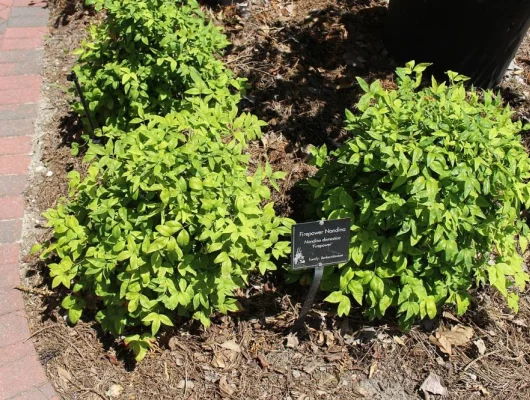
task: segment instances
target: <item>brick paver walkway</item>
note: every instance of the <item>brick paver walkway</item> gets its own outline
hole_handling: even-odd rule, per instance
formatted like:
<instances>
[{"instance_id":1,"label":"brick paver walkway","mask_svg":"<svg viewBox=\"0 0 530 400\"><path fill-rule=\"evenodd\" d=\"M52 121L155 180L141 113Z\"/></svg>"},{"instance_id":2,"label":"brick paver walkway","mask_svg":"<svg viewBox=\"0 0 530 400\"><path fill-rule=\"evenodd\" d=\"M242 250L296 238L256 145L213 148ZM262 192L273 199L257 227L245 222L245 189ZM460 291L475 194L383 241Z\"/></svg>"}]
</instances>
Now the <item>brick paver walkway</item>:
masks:
<instances>
[{"instance_id":1,"label":"brick paver walkway","mask_svg":"<svg viewBox=\"0 0 530 400\"><path fill-rule=\"evenodd\" d=\"M47 30L48 12L45 4L37 0L0 0L0 399L46 400L58 398L46 377L31 340L27 340L30 336L21 293L13 288L20 283L20 245L24 207L23 192L30 163L35 120L42 79L40 75L44 40Z\"/></svg>"}]
</instances>

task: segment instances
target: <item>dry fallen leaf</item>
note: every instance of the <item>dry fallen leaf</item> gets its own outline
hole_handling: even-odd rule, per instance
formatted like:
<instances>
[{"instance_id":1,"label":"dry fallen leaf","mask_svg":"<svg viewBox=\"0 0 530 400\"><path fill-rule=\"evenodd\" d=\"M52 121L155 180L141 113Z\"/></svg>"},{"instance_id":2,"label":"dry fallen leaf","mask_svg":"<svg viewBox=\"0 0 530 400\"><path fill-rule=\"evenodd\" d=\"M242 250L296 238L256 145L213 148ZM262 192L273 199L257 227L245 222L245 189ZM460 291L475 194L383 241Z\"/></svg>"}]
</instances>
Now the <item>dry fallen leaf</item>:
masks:
<instances>
[{"instance_id":1,"label":"dry fallen leaf","mask_svg":"<svg viewBox=\"0 0 530 400\"><path fill-rule=\"evenodd\" d=\"M225 376L224 377L223 375L219 381L219 387L221 391L221 394L225 397L231 396L235 391L235 390L232 385L229 384Z\"/></svg>"},{"instance_id":2,"label":"dry fallen leaf","mask_svg":"<svg viewBox=\"0 0 530 400\"><path fill-rule=\"evenodd\" d=\"M370 367L369 372L369 379L371 379L376 371L377 369L377 361L374 361Z\"/></svg>"},{"instance_id":3,"label":"dry fallen leaf","mask_svg":"<svg viewBox=\"0 0 530 400\"><path fill-rule=\"evenodd\" d=\"M461 346L466 344L470 341L474 334L473 328L460 325L456 325L449 331L443 333L446 338L450 341L452 345L457 346Z\"/></svg>"},{"instance_id":4,"label":"dry fallen leaf","mask_svg":"<svg viewBox=\"0 0 530 400\"><path fill-rule=\"evenodd\" d=\"M324 334L321 330L318 334L317 343L320 347L321 346L324 344L325 340Z\"/></svg>"},{"instance_id":5,"label":"dry fallen leaf","mask_svg":"<svg viewBox=\"0 0 530 400\"><path fill-rule=\"evenodd\" d=\"M405 342L400 337L396 336L393 337L394 342L402 346L406 346Z\"/></svg>"},{"instance_id":6,"label":"dry fallen leaf","mask_svg":"<svg viewBox=\"0 0 530 400\"><path fill-rule=\"evenodd\" d=\"M286 347L290 348L294 348L298 346L299 342L299 340L295 334L290 333L286 338Z\"/></svg>"},{"instance_id":7,"label":"dry fallen leaf","mask_svg":"<svg viewBox=\"0 0 530 400\"><path fill-rule=\"evenodd\" d=\"M489 396L490 394L490 393L484 386L480 385L474 385L473 387L478 390L485 396Z\"/></svg>"},{"instance_id":8,"label":"dry fallen leaf","mask_svg":"<svg viewBox=\"0 0 530 400\"><path fill-rule=\"evenodd\" d=\"M303 367L304 372L305 372L308 374L312 374L316 369L318 367L321 365L318 361L314 361L309 364Z\"/></svg>"},{"instance_id":9,"label":"dry fallen leaf","mask_svg":"<svg viewBox=\"0 0 530 400\"><path fill-rule=\"evenodd\" d=\"M120 396L123 391L124 390L122 386L118 384L112 384L109 389L106 393L107 396L111 398L116 398Z\"/></svg>"},{"instance_id":10,"label":"dry fallen leaf","mask_svg":"<svg viewBox=\"0 0 530 400\"><path fill-rule=\"evenodd\" d=\"M175 351L179 346L178 345L178 338L175 336L174 336L169 339L168 346L171 351Z\"/></svg>"},{"instance_id":11,"label":"dry fallen leaf","mask_svg":"<svg viewBox=\"0 0 530 400\"><path fill-rule=\"evenodd\" d=\"M60 377L61 378L67 381L71 381L72 380L72 376L71 375L67 370L60 366L58 366L57 369L57 371Z\"/></svg>"},{"instance_id":12,"label":"dry fallen leaf","mask_svg":"<svg viewBox=\"0 0 530 400\"><path fill-rule=\"evenodd\" d=\"M484 355L486 351L486 347L484 341L481 339L479 339L474 342L474 343L477 348L478 351L480 355Z\"/></svg>"},{"instance_id":13,"label":"dry fallen leaf","mask_svg":"<svg viewBox=\"0 0 530 400\"><path fill-rule=\"evenodd\" d=\"M332 386L336 386L338 384L338 380L336 375L331 373L324 373L321 375L319 374L320 377L317 382L317 386L321 388L326 387L330 385Z\"/></svg>"},{"instance_id":14,"label":"dry fallen leaf","mask_svg":"<svg viewBox=\"0 0 530 400\"><path fill-rule=\"evenodd\" d=\"M191 389L194 387L194 383L192 381L188 380L180 380L178 384L177 383L177 388L180 389L184 390L185 389Z\"/></svg>"},{"instance_id":15,"label":"dry fallen leaf","mask_svg":"<svg viewBox=\"0 0 530 400\"><path fill-rule=\"evenodd\" d=\"M261 142L262 142L264 148L267 149L269 146L269 140L267 136L265 135L264 134L261 138Z\"/></svg>"},{"instance_id":16,"label":"dry fallen leaf","mask_svg":"<svg viewBox=\"0 0 530 400\"><path fill-rule=\"evenodd\" d=\"M115 354L109 352L105 354L105 355L110 362L114 365L119 365L119 362Z\"/></svg>"},{"instance_id":17,"label":"dry fallen leaf","mask_svg":"<svg viewBox=\"0 0 530 400\"><path fill-rule=\"evenodd\" d=\"M334 353L326 354L323 359L330 363L332 363L338 361L342 359L344 353L340 352L340 353L338 352ZM336 347L338 347L337 345Z\"/></svg>"},{"instance_id":18,"label":"dry fallen leaf","mask_svg":"<svg viewBox=\"0 0 530 400\"><path fill-rule=\"evenodd\" d=\"M68 328L68 335L74 337L79 335L78 332L74 329L70 328L69 330Z\"/></svg>"},{"instance_id":19,"label":"dry fallen leaf","mask_svg":"<svg viewBox=\"0 0 530 400\"><path fill-rule=\"evenodd\" d=\"M329 331L326 331L324 332L326 345L328 348L331 347L334 343L335 339L333 333Z\"/></svg>"},{"instance_id":20,"label":"dry fallen leaf","mask_svg":"<svg viewBox=\"0 0 530 400\"><path fill-rule=\"evenodd\" d=\"M65 391L69 388L72 377L70 373L62 367L58 366L57 368L58 376L59 374L57 381L58 385Z\"/></svg>"},{"instance_id":21,"label":"dry fallen leaf","mask_svg":"<svg viewBox=\"0 0 530 400\"><path fill-rule=\"evenodd\" d=\"M328 352L331 353L343 353L341 352L345 351L343 347L342 346L333 344L328 348Z\"/></svg>"},{"instance_id":22,"label":"dry fallen leaf","mask_svg":"<svg viewBox=\"0 0 530 400\"><path fill-rule=\"evenodd\" d=\"M277 49L281 52L283 53L290 54L292 51L290 46L280 43L277 44Z\"/></svg>"},{"instance_id":23,"label":"dry fallen leaf","mask_svg":"<svg viewBox=\"0 0 530 400\"><path fill-rule=\"evenodd\" d=\"M436 374L431 372L427 378L422 384L420 388L424 393L427 398L429 398L429 394L441 395L442 396L447 396L448 392L446 388L442 385L440 377Z\"/></svg>"},{"instance_id":24,"label":"dry fallen leaf","mask_svg":"<svg viewBox=\"0 0 530 400\"><path fill-rule=\"evenodd\" d=\"M444 311L442 315L443 315L444 318L449 319L456 322L460 323L460 321L452 314L450 312Z\"/></svg>"},{"instance_id":25,"label":"dry fallen leaf","mask_svg":"<svg viewBox=\"0 0 530 400\"><path fill-rule=\"evenodd\" d=\"M429 339L432 343L439 347L440 350L444 353L451 355L452 353L452 348L451 344L443 334L439 332L435 332L435 336L430 335Z\"/></svg>"},{"instance_id":26,"label":"dry fallen leaf","mask_svg":"<svg viewBox=\"0 0 530 400\"><path fill-rule=\"evenodd\" d=\"M212 364L212 366L223 369L226 368L226 361L228 361L222 352L215 352L214 355L214 357L211 364Z\"/></svg>"},{"instance_id":27,"label":"dry fallen leaf","mask_svg":"<svg viewBox=\"0 0 530 400\"><path fill-rule=\"evenodd\" d=\"M470 341L474 334L474 330L470 327L468 327L461 325L455 325L450 331L440 328L436 331L434 336L430 336L429 340L440 348L441 351L447 354L452 355L452 346L461 346L466 345Z\"/></svg>"},{"instance_id":28,"label":"dry fallen leaf","mask_svg":"<svg viewBox=\"0 0 530 400\"><path fill-rule=\"evenodd\" d=\"M241 348L234 340L230 340L221 344L220 347L237 352L237 353L241 353Z\"/></svg>"},{"instance_id":29,"label":"dry fallen leaf","mask_svg":"<svg viewBox=\"0 0 530 400\"><path fill-rule=\"evenodd\" d=\"M528 327L528 326L524 320L522 319L515 319L511 321L513 324L523 327Z\"/></svg>"},{"instance_id":30,"label":"dry fallen leaf","mask_svg":"<svg viewBox=\"0 0 530 400\"><path fill-rule=\"evenodd\" d=\"M262 369L265 369L269 367L269 364L265 358L264 355L260 354L258 354L257 357L259 364Z\"/></svg>"},{"instance_id":31,"label":"dry fallen leaf","mask_svg":"<svg viewBox=\"0 0 530 400\"><path fill-rule=\"evenodd\" d=\"M208 362L208 357L204 354L196 352L194 353L193 354L193 358L199 363L204 363Z\"/></svg>"},{"instance_id":32,"label":"dry fallen leaf","mask_svg":"<svg viewBox=\"0 0 530 400\"><path fill-rule=\"evenodd\" d=\"M182 354L178 353L175 353L174 356L175 364L178 366L183 366L185 363L185 358Z\"/></svg>"}]
</instances>

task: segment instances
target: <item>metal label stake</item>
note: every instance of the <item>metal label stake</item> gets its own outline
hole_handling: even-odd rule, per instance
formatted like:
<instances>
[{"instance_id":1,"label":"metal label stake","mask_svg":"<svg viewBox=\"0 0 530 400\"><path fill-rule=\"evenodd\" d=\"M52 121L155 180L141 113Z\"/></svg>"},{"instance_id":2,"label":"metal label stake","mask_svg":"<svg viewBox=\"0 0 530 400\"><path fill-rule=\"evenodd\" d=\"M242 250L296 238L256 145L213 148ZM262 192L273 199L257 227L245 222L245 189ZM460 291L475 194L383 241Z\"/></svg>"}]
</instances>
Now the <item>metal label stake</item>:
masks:
<instances>
[{"instance_id":1,"label":"metal label stake","mask_svg":"<svg viewBox=\"0 0 530 400\"><path fill-rule=\"evenodd\" d=\"M72 71L71 73L67 75L67 80L74 83L80 99L91 128L92 132L91 137L93 143L97 144L101 144L101 140L95 137L95 125L90 114L89 109L77 76L75 72Z\"/></svg>"},{"instance_id":2,"label":"metal label stake","mask_svg":"<svg viewBox=\"0 0 530 400\"><path fill-rule=\"evenodd\" d=\"M308 313L312 307L314 303L315 297L320 285L322 279L324 268L323 266L315 268L314 273L313 280L309 289L307 296L300 313L293 327L292 331L298 331L304 327L304 322Z\"/></svg>"},{"instance_id":3,"label":"metal label stake","mask_svg":"<svg viewBox=\"0 0 530 400\"><path fill-rule=\"evenodd\" d=\"M292 227L292 244L291 265L293 270L297 270L311 268L315 268L313 280L299 316L293 328L293 332L299 330L304 326L305 319L313 304L323 276L324 267L327 265L334 265L348 261L349 257L350 229L350 219L341 219L337 220L319 221L297 224Z\"/></svg>"}]
</instances>

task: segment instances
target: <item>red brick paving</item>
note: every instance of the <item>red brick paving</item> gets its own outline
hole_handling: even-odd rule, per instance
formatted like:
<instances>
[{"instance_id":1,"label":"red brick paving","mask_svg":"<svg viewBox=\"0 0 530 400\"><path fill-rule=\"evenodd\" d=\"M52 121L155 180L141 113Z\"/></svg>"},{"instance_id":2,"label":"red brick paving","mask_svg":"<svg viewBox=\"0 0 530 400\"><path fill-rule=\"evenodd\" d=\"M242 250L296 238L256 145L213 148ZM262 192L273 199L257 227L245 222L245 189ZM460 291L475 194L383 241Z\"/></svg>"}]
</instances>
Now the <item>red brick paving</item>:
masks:
<instances>
[{"instance_id":1,"label":"red brick paving","mask_svg":"<svg viewBox=\"0 0 530 400\"><path fill-rule=\"evenodd\" d=\"M32 136L8 137L0 137L0 155L30 154L31 154L32 150Z\"/></svg>"},{"instance_id":2,"label":"red brick paving","mask_svg":"<svg viewBox=\"0 0 530 400\"><path fill-rule=\"evenodd\" d=\"M41 66L39 61L35 59L35 61L22 64L10 63L4 63L0 64L0 76L8 76L17 75L32 74L39 73Z\"/></svg>"},{"instance_id":3,"label":"red brick paving","mask_svg":"<svg viewBox=\"0 0 530 400\"><path fill-rule=\"evenodd\" d=\"M7 220L0 220L0 244L9 244L18 242L20 239L22 231L22 219L11 219Z\"/></svg>"},{"instance_id":4,"label":"red brick paving","mask_svg":"<svg viewBox=\"0 0 530 400\"><path fill-rule=\"evenodd\" d=\"M4 122L18 120L35 118L37 111L37 104L17 104L11 105L0 106L0 120L3 121L2 125L3 127ZM0 63L0 66L5 65L5 64ZM21 65L19 64L13 64L16 65Z\"/></svg>"},{"instance_id":5,"label":"red brick paving","mask_svg":"<svg viewBox=\"0 0 530 400\"><path fill-rule=\"evenodd\" d=\"M0 175L0 197L6 196L19 195L23 193L26 183L26 175Z\"/></svg>"},{"instance_id":6,"label":"red brick paving","mask_svg":"<svg viewBox=\"0 0 530 400\"><path fill-rule=\"evenodd\" d=\"M14 243L8 244L0 244L0 266L2 266L10 264L14 264L18 263L19 259L19 248L18 244Z\"/></svg>"},{"instance_id":7,"label":"red brick paving","mask_svg":"<svg viewBox=\"0 0 530 400\"><path fill-rule=\"evenodd\" d=\"M10 9L8 7L4 7L6 8L0 9L0 19L5 20L7 20L9 16Z\"/></svg>"},{"instance_id":8,"label":"red brick paving","mask_svg":"<svg viewBox=\"0 0 530 400\"><path fill-rule=\"evenodd\" d=\"M36 354L34 353L10 363L4 366L0 366L0 376L5 377L9 380L9 384L4 387L0 386L0 398L5 399L13 398L18 395L20 399L32 398L27 394L32 394L31 392L43 385L48 381ZM41 398L45 398L43 395Z\"/></svg>"},{"instance_id":9,"label":"red brick paving","mask_svg":"<svg viewBox=\"0 0 530 400\"><path fill-rule=\"evenodd\" d=\"M4 38L3 42L2 47L7 50L27 49L38 48L42 48L44 44L43 38L34 38L16 39L12 39Z\"/></svg>"},{"instance_id":10,"label":"red brick paving","mask_svg":"<svg viewBox=\"0 0 530 400\"><path fill-rule=\"evenodd\" d=\"M24 310L24 303L23 299L18 290L11 288L0 288L0 316L7 315L15 312Z\"/></svg>"},{"instance_id":11,"label":"red brick paving","mask_svg":"<svg viewBox=\"0 0 530 400\"><path fill-rule=\"evenodd\" d=\"M38 48L42 48L44 44L44 38L40 37L32 38L21 38L23 39L15 38L9 39L4 36L4 40L2 46L6 50L29 49ZM8 28L6 32L13 28Z\"/></svg>"},{"instance_id":12,"label":"red brick paving","mask_svg":"<svg viewBox=\"0 0 530 400\"><path fill-rule=\"evenodd\" d=\"M11 399L15 400L47 400L57 398L54 390L50 383L46 383L39 387L23 393L16 396Z\"/></svg>"},{"instance_id":13,"label":"red brick paving","mask_svg":"<svg viewBox=\"0 0 530 400\"><path fill-rule=\"evenodd\" d=\"M13 27L11 28L7 28L4 34L4 39L22 39L37 38L44 42L44 35L48 32L47 28L37 27Z\"/></svg>"},{"instance_id":14,"label":"red brick paving","mask_svg":"<svg viewBox=\"0 0 530 400\"><path fill-rule=\"evenodd\" d=\"M13 0L12 2L12 6L15 7L36 7L43 8L47 7L47 2L45 1L31 0Z\"/></svg>"},{"instance_id":15,"label":"red brick paving","mask_svg":"<svg viewBox=\"0 0 530 400\"><path fill-rule=\"evenodd\" d=\"M26 318L23 312L15 312L0 316L0 345L0 349L3 349L9 346L15 345L17 343L23 343L26 338L30 336ZM7 354L2 350L2 354Z\"/></svg>"},{"instance_id":16,"label":"red brick paving","mask_svg":"<svg viewBox=\"0 0 530 400\"><path fill-rule=\"evenodd\" d=\"M0 281L0 289L5 288L12 288L20 285L20 273L18 267L18 252L17 254L17 258L15 262L10 264L0 264L0 275L2 278ZM1 357L1 350L0 355Z\"/></svg>"},{"instance_id":17,"label":"red brick paving","mask_svg":"<svg viewBox=\"0 0 530 400\"><path fill-rule=\"evenodd\" d=\"M0 174L5 175L22 175L26 174L31 160L29 155L4 155L0 157Z\"/></svg>"},{"instance_id":18,"label":"red brick paving","mask_svg":"<svg viewBox=\"0 0 530 400\"><path fill-rule=\"evenodd\" d=\"M24 200L22 196L11 196L7 197L0 197L0 220L17 219L23 218L24 212Z\"/></svg>"},{"instance_id":19,"label":"red brick paving","mask_svg":"<svg viewBox=\"0 0 530 400\"><path fill-rule=\"evenodd\" d=\"M23 192L25 187L32 148L32 138L34 134L34 122L37 115L41 84L41 62L45 37L48 31L46 25L47 18L46 3L39 0L0 0L0 400L49 400L58 398L52 386L48 381L31 340L21 292L13 288L21 283L19 258L24 208Z\"/></svg>"},{"instance_id":20,"label":"red brick paving","mask_svg":"<svg viewBox=\"0 0 530 400\"><path fill-rule=\"evenodd\" d=\"M39 389L32 389L32 390L20 394L16 396L11 398L10 400L48 400L49 398L44 395Z\"/></svg>"},{"instance_id":21,"label":"red brick paving","mask_svg":"<svg viewBox=\"0 0 530 400\"><path fill-rule=\"evenodd\" d=\"M0 91L13 90L17 90L29 88L32 89L36 88L40 89L42 78L38 75L21 75L17 76L6 76L0 77ZM37 91L36 95L39 96L39 91Z\"/></svg>"},{"instance_id":22,"label":"red brick paving","mask_svg":"<svg viewBox=\"0 0 530 400\"><path fill-rule=\"evenodd\" d=\"M28 62L34 60L39 60L42 56L42 50L2 50L0 45L0 64L5 63L19 63L22 67L24 62Z\"/></svg>"},{"instance_id":23,"label":"red brick paving","mask_svg":"<svg viewBox=\"0 0 530 400\"><path fill-rule=\"evenodd\" d=\"M10 104L31 103L36 103L39 98L39 94L38 89L40 88L40 84L39 87L25 88L14 89L0 90L0 105Z\"/></svg>"},{"instance_id":24,"label":"red brick paving","mask_svg":"<svg viewBox=\"0 0 530 400\"><path fill-rule=\"evenodd\" d=\"M3 366L30 355L32 355L34 350L33 345L29 340L25 342L17 342L8 346L5 346L0 354L0 367Z\"/></svg>"},{"instance_id":25,"label":"red brick paving","mask_svg":"<svg viewBox=\"0 0 530 400\"><path fill-rule=\"evenodd\" d=\"M1 120L0 127L0 137L28 136L32 135L34 131L34 120L28 118L28 119Z\"/></svg>"}]
</instances>

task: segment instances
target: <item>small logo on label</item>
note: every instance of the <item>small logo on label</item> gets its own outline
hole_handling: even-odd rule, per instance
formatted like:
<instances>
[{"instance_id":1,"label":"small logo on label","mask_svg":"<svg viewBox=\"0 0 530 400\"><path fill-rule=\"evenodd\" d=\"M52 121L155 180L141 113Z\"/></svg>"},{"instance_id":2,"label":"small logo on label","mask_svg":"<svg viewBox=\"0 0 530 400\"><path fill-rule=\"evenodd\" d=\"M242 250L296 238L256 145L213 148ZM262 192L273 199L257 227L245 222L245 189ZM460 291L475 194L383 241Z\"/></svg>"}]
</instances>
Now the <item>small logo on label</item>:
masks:
<instances>
[{"instance_id":1,"label":"small logo on label","mask_svg":"<svg viewBox=\"0 0 530 400\"><path fill-rule=\"evenodd\" d=\"M305 264L305 258L300 247L298 247L294 258L294 264L296 265Z\"/></svg>"}]
</instances>

